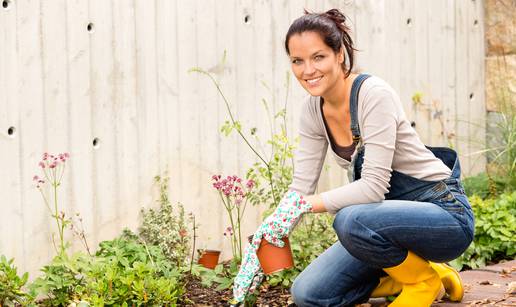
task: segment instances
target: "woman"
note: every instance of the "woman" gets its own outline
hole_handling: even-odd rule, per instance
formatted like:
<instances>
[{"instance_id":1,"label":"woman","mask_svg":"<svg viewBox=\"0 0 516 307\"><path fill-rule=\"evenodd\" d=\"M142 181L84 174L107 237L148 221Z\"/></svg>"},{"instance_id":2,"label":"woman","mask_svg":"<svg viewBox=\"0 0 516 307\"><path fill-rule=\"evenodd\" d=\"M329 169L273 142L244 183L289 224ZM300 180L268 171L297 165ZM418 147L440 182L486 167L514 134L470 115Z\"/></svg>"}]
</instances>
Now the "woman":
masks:
<instances>
[{"instance_id":1,"label":"woman","mask_svg":"<svg viewBox=\"0 0 516 307\"><path fill-rule=\"evenodd\" d=\"M266 219L253 238L254 246L263 238L279 246L281 238L290 232L303 213L329 212L335 214L333 225L339 240L309 265L296 279L291 290L294 302L299 306L350 306L367 301L369 297L383 296L400 293L390 306L430 306L444 286L452 300L461 300L463 293L460 277L456 271L441 263L455 259L468 247L473 237L473 215L460 181L460 168L456 153L451 149L425 147L405 116L399 97L389 85L378 77L353 74L353 44L343 14L335 9L319 14L306 12L291 25L286 36L285 45L294 75L310 96L304 104L300 122L300 142L296 157L295 171L290 190L280 203L275 213ZM341 167L346 168L351 176L351 183L320 194L314 193L328 147ZM243 267L253 260L249 258L243 261ZM254 252L252 243L247 251Z\"/></svg>"}]
</instances>

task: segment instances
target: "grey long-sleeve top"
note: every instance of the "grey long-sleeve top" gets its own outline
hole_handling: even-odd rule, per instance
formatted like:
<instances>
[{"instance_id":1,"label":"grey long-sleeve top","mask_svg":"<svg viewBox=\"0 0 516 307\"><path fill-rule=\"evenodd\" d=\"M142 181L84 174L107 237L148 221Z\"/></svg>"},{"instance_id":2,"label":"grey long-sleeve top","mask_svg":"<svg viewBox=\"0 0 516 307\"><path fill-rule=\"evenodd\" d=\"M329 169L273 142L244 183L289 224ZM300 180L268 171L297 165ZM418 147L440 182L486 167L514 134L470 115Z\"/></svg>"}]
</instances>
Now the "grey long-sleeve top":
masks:
<instances>
[{"instance_id":1,"label":"grey long-sleeve top","mask_svg":"<svg viewBox=\"0 0 516 307\"><path fill-rule=\"evenodd\" d=\"M361 179L325 192L321 193L322 200L327 211L334 214L340 209L347 206L357 204L377 203L383 201L388 190L392 170L423 180L443 180L450 176L451 170L440 160L433 155L424 145L406 117L400 99L393 89L383 79L372 76L363 82L359 93L358 108L358 117L361 134L365 148L364 162L362 168ZM295 169L292 183L289 188L302 194L309 195L314 193L322 168L330 140L324 125L320 101L320 97L309 96L305 102L302 110L299 127L300 144L295 153ZM340 157L329 147L338 165L345 169L349 166L350 162Z\"/></svg>"}]
</instances>

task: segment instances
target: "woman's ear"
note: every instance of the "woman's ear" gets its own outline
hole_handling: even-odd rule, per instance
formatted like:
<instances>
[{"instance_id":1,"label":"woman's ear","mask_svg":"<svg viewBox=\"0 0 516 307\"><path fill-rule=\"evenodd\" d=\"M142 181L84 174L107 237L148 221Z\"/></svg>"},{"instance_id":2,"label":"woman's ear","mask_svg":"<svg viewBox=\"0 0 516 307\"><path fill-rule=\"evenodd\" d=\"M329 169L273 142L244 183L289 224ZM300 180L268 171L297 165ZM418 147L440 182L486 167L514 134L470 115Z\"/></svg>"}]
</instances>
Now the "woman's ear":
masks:
<instances>
[{"instance_id":1,"label":"woman's ear","mask_svg":"<svg viewBox=\"0 0 516 307\"><path fill-rule=\"evenodd\" d=\"M337 56L339 64L342 64L344 61L344 48L340 48L342 49L338 52L338 56Z\"/></svg>"}]
</instances>

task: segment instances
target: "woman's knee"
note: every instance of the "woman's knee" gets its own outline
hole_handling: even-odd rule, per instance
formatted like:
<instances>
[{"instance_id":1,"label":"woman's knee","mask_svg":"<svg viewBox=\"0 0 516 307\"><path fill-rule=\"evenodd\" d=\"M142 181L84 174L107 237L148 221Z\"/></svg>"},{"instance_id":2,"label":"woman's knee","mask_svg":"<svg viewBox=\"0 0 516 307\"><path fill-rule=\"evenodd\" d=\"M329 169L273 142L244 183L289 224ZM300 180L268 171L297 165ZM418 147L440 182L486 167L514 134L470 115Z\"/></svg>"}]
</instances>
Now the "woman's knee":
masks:
<instances>
[{"instance_id":1,"label":"woman's knee","mask_svg":"<svg viewBox=\"0 0 516 307\"><path fill-rule=\"evenodd\" d=\"M292 299L296 305L297 306L310 306L310 303L312 300L310 295L311 289L308 284L309 283L304 282L303 279L297 278L294 281L293 286L292 284L290 291L292 298Z\"/></svg>"},{"instance_id":2,"label":"woman's knee","mask_svg":"<svg viewBox=\"0 0 516 307\"><path fill-rule=\"evenodd\" d=\"M336 215L333 222L333 227L338 237L340 242L346 247L350 238L353 234L354 224L356 221L356 209L352 206L346 207L340 210Z\"/></svg>"}]
</instances>

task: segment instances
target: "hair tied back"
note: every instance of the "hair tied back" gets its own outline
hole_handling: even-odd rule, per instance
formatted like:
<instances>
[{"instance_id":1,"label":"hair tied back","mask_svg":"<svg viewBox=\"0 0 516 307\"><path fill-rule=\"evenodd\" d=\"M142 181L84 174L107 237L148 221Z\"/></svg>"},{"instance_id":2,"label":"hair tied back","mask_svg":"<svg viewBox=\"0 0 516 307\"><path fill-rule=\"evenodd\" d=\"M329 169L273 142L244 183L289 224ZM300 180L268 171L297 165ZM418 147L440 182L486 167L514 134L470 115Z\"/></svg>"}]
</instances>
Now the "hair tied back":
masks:
<instances>
[{"instance_id":1,"label":"hair tied back","mask_svg":"<svg viewBox=\"0 0 516 307\"><path fill-rule=\"evenodd\" d=\"M323 15L332 20L338 25L342 24L346 22L346 18L344 14L342 13L337 9L331 9L324 13L323 14Z\"/></svg>"}]
</instances>

